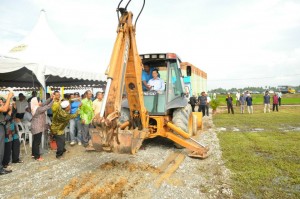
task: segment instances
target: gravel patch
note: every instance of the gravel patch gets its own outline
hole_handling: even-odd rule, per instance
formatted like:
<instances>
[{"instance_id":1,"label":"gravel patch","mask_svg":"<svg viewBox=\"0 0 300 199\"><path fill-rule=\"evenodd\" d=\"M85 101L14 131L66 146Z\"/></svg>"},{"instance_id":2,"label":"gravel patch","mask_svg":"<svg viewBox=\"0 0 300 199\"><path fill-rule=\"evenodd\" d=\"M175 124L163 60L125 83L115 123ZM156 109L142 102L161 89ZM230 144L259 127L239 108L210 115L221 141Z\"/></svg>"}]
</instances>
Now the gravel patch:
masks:
<instances>
[{"instance_id":1,"label":"gravel patch","mask_svg":"<svg viewBox=\"0 0 300 199\"><path fill-rule=\"evenodd\" d=\"M82 146L74 146L72 147L67 144L67 148L70 152L66 153L63 160L56 160L54 151L44 151L43 157L46 161L40 162L31 159L30 154L23 154L22 159L26 162L22 164L13 164L10 168L14 171L10 174L0 176L0 198L152 198L156 199L167 198L232 198L232 193L230 182L230 172L225 166L221 158L222 154L211 117L203 117L204 127L199 136L194 138L210 148L209 157L203 160L186 157L179 167L170 177L163 181L160 187L155 186L160 174L158 169L164 162L169 155L175 152L188 154L188 150L178 149L174 148L172 143L168 141L157 139L150 140L143 144L142 148L135 155L100 152L86 152Z\"/></svg>"}]
</instances>

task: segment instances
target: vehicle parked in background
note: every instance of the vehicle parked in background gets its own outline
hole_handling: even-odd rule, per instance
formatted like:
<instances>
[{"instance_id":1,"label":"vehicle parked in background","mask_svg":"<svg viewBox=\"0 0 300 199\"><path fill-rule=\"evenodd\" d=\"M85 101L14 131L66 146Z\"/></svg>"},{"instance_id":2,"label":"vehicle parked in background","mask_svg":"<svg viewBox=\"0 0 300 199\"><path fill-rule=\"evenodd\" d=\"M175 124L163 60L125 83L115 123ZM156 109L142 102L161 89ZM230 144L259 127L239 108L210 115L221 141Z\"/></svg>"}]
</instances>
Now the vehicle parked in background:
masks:
<instances>
[{"instance_id":1,"label":"vehicle parked in background","mask_svg":"<svg viewBox=\"0 0 300 199\"><path fill-rule=\"evenodd\" d=\"M284 86L278 86L278 91L279 91L283 94L288 94L286 93L295 94L295 89L290 86L286 85L282 85Z\"/></svg>"}]
</instances>

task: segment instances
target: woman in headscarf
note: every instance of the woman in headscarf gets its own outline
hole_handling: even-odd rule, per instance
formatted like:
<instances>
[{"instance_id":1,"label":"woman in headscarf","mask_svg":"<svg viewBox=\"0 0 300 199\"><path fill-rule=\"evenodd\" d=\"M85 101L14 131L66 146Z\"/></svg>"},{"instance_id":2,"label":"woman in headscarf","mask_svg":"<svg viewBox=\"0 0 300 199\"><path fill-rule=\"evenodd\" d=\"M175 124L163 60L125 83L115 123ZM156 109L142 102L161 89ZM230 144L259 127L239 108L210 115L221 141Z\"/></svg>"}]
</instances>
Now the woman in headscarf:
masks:
<instances>
[{"instance_id":1,"label":"woman in headscarf","mask_svg":"<svg viewBox=\"0 0 300 199\"><path fill-rule=\"evenodd\" d=\"M53 96L52 96L43 104L39 101L37 97L33 97L31 100L31 109L32 115L31 128L31 132L33 136L32 151L32 155L34 159L39 161L43 161L43 159L40 155L39 147L41 142L42 133L46 130L46 116L45 112L49 109L50 109L53 103Z\"/></svg>"}]
</instances>

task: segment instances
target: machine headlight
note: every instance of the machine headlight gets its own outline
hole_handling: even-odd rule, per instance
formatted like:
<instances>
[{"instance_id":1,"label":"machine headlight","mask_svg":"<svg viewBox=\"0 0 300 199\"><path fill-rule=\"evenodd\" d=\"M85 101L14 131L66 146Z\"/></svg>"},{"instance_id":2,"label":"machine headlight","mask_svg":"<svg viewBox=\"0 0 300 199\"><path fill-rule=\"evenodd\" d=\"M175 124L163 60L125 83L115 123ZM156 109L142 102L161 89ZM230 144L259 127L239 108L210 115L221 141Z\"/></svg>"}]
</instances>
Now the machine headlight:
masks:
<instances>
[{"instance_id":1,"label":"machine headlight","mask_svg":"<svg viewBox=\"0 0 300 199\"><path fill-rule=\"evenodd\" d=\"M164 59L165 59L165 55L164 54L160 54L159 57L159 58Z\"/></svg>"}]
</instances>

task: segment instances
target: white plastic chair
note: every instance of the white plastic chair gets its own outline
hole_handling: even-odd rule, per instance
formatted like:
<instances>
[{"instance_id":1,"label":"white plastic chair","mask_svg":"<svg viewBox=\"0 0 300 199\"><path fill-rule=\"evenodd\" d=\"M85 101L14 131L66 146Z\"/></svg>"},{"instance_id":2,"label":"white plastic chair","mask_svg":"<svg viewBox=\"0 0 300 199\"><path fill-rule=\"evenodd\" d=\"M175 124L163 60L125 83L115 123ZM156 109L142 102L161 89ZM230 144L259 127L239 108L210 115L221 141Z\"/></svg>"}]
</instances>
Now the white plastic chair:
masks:
<instances>
[{"instance_id":1,"label":"white plastic chair","mask_svg":"<svg viewBox=\"0 0 300 199\"><path fill-rule=\"evenodd\" d=\"M26 143L25 138L26 136L25 129L22 123L20 122L16 122L16 129L18 133L19 137L20 144L23 140L23 142L25 153L26 154L27 154ZM24 133L24 137L23 139L23 135Z\"/></svg>"},{"instance_id":2,"label":"white plastic chair","mask_svg":"<svg viewBox=\"0 0 300 199\"><path fill-rule=\"evenodd\" d=\"M33 136L30 129L31 129L31 123L27 121L23 121L22 123L24 127L25 133L25 141L28 137L29 141L29 145L32 149L32 144Z\"/></svg>"}]
</instances>

